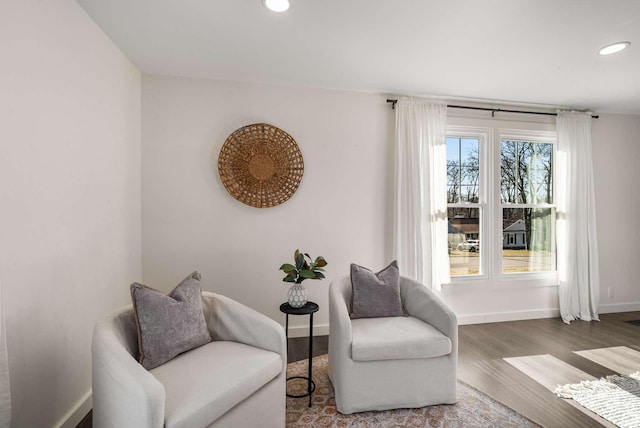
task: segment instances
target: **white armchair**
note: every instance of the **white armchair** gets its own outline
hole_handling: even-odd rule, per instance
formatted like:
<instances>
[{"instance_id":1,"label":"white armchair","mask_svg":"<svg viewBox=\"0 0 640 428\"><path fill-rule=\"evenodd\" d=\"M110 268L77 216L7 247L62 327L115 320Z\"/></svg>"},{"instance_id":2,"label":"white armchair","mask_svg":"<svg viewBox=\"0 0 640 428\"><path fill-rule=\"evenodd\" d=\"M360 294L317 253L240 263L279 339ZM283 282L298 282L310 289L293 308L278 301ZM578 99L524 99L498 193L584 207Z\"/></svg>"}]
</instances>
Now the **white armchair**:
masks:
<instances>
[{"instance_id":1,"label":"white armchair","mask_svg":"<svg viewBox=\"0 0 640 428\"><path fill-rule=\"evenodd\" d=\"M400 277L400 292L403 305L410 316L404 317L366 318L350 319L349 315L352 296L352 288L350 276L331 282L329 293L330 332L329 337L329 375L335 391L337 410L344 414L372 410L384 410L396 408L414 408L438 404L451 404L456 402L458 339L457 317L439 298L423 285L404 277Z\"/></svg>"},{"instance_id":2,"label":"white armchair","mask_svg":"<svg viewBox=\"0 0 640 428\"><path fill-rule=\"evenodd\" d=\"M92 341L93 371L93 427L137 428L184 427L284 427L286 407L286 342L283 327L269 318L239 303L218 294L203 292L202 297L206 322L213 341L205 345L182 354L160 366L148 371L137 362L138 347L136 326L131 306L105 319L96 325Z\"/></svg>"}]
</instances>

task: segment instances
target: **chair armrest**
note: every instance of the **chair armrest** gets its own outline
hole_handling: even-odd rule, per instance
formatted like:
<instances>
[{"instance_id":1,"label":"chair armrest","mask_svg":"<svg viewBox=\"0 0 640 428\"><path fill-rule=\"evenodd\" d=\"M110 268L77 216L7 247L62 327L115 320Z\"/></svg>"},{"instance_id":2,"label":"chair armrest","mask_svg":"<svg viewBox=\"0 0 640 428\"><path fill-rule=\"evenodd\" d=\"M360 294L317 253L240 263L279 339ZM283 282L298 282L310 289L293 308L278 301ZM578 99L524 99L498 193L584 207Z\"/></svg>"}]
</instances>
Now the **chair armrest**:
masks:
<instances>
[{"instance_id":1,"label":"chair armrest","mask_svg":"<svg viewBox=\"0 0 640 428\"><path fill-rule=\"evenodd\" d=\"M458 326L457 317L454 312L437 297L434 293L425 286L417 282L407 278L400 278L401 297L404 307L410 315L419 319L431 325L451 339L455 349L457 349Z\"/></svg>"},{"instance_id":2,"label":"chair armrest","mask_svg":"<svg viewBox=\"0 0 640 428\"><path fill-rule=\"evenodd\" d=\"M329 289L329 327L330 331L329 336L329 353L334 357L350 359L351 355L352 332L351 327L351 320L349 316L349 306L346 300L349 296L351 286L349 277L347 277L331 282Z\"/></svg>"},{"instance_id":3,"label":"chair armrest","mask_svg":"<svg viewBox=\"0 0 640 428\"><path fill-rule=\"evenodd\" d=\"M238 342L275 352L281 355L285 369L287 362L287 356L286 339L284 329L280 324L268 317L240 303L221 295L209 292L203 292L202 296L206 322L213 340L225 340Z\"/></svg>"},{"instance_id":4,"label":"chair armrest","mask_svg":"<svg viewBox=\"0 0 640 428\"><path fill-rule=\"evenodd\" d=\"M97 324L93 332L92 345L92 384L93 406L93 426L98 428L107 427L137 427L160 428L164 426L165 401L166 395L165 390L161 383L139 363L135 359L126 348L122 338L118 334L118 324L123 322L122 317L115 316L104 320Z\"/></svg>"}]
</instances>

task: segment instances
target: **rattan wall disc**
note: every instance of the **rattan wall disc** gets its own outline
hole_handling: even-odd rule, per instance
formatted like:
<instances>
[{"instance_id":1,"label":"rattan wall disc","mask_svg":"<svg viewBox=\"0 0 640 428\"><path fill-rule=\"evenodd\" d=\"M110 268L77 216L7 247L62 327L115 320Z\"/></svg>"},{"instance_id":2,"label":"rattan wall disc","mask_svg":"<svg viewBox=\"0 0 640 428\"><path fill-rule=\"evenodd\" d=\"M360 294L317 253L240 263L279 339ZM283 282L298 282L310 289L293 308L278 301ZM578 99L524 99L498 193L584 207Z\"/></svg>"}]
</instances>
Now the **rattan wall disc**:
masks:
<instances>
[{"instance_id":1,"label":"rattan wall disc","mask_svg":"<svg viewBox=\"0 0 640 428\"><path fill-rule=\"evenodd\" d=\"M276 206L285 202L295 193L301 181L304 170L303 158L298 146L293 138L287 132L268 124L260 123L245 126L236 130L227 138L220 151L218 159L218 166L219 174L223 184L230 195L247 205L259 208L264 208Z\"/></svg>"}]
</instances>

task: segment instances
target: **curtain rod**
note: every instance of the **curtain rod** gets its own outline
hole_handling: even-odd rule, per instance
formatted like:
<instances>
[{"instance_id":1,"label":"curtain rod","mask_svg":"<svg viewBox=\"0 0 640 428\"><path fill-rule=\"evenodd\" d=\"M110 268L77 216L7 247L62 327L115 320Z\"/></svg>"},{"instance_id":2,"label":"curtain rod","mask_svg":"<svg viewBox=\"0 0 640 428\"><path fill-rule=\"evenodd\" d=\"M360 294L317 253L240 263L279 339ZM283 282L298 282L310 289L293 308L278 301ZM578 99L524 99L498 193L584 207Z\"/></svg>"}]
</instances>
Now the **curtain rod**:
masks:
<instances>
[{"instance_id":1,"label":"curtain rod","mask_svg":"<svg viewBox=\"0 0 640 428\"><path fill-rule=\"evenodd\" d=\"M473 110L492 111L492 118L496 112L518 113L521 114L531 114L553 116L557 116L557 113L545 112L526 111L520 110L515 110L496 108L477 107L456 105L447 105L448 108L468 109ZM397 99L387 99L386 102L392 104L393 110L398 101ZM597 119L600 117L597 115L591 115L592 119Z\"/></svg>"}]
</instances>

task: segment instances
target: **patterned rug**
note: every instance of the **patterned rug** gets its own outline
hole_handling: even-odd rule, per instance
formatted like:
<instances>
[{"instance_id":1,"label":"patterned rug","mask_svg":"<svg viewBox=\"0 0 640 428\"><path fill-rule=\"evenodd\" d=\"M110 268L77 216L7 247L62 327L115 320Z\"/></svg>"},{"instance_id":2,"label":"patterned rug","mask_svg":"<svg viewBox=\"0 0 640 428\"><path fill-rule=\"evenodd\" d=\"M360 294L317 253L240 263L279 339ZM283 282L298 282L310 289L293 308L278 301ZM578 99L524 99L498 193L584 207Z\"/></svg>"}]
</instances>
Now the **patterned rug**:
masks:
<instances>
[{"instance_id":1,"label":"patterned rug","mask_svg":"<svg viewBox=\"0 0 640 428\"><path fill-rule=\"evenodd\" d=\"M370 427L382 428L401 427L419 428L428 427L519 427L534 427L538 426L522 416L462 382L458 382L458 403L451 405L440 405L414 409L400 409L376 412L365 412L348 415L343 415L336 411L334 392L327 373L328 355L323 355L313 359L313 379L316 385L316 389L312 396L312 407L308 408L308 398L287 398L286 426L290 428L315 427L365 428ZM307 360L288 364L288 377L307 375ZM307 387L306 380L297 379L287 382L288 393L298 395L305 392Z\"/></svg>"}]
</instances>

